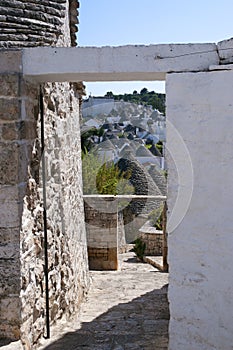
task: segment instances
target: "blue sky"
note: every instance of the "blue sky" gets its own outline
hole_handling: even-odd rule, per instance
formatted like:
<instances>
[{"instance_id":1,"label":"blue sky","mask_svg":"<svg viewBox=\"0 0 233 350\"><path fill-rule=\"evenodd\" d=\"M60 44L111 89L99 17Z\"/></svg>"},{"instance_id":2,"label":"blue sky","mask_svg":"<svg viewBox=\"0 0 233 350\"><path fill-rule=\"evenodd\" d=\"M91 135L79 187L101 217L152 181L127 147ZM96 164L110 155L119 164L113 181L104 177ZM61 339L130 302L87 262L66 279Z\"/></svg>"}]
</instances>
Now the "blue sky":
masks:
<instances>
[{"instance_id":1,"label":"blue sky","mask_svg":"<svg viewBox=\"0 0 233 350\"><path fill-rule=\"evenodd\" d=\"M186 43L209 42L216 42L233 37L233 22L232 18L233 10L233 0L227 0L218 1L212 0L197 0L193 1L177 0L116 0L80 0L78 43L81 46L103 46L107 45L114 46L132 44ZM143 87L160 92L164 92L164 83L158 82L132 82L126 83L119 82L115 83L90 83L86 84L88 94L97 95L102 95L110 90L116 93L132 92L134 90L140 91Z\"/></svg>"}]
</instances>

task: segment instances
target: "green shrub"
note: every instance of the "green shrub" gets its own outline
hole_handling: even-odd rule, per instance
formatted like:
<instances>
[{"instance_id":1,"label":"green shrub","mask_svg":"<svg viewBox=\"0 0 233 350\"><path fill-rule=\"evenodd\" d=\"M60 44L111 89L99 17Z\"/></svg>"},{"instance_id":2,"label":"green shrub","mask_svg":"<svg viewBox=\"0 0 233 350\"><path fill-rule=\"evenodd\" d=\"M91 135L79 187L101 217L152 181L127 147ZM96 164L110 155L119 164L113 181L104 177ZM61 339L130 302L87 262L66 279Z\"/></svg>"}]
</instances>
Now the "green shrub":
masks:
<instances>
[{"instance_id":1,"label":"green shrub","mask_svg":"<svg viewBox=\"0 0 233 350\"><path fill-rule=\"evenodd\" d=\"M94 152L89 153L86 151L82 153L82 163L83 185L83 190L84 194L107 194L111 195L124 194L134 194L134 187L130 184L129 180L131 176L131 172L129 171L122 172L112 161L102 163Z\"/></svg>"},{"instance_id":2,"label":"green shrub","mask_svg":"<svg viewBox=\"0 0 233 350\"><path fill-rule=\"evenodd\" d=\"M139 260L143 261L143 257L145 252L146 246L145 242L144 242L139 238L137 238L134 242L135 245L134 246L133 251L136 255Z\"/></svg>"},{"instance_id":3,"label":"green shrub","mask_svg":"<svg viewBox=\"0 0 233 350\"><path fill-rule=\"evenodd\" d=\"M159 208L153 210L149 213L148 217L152 226L153 226L158 230L162 230L163 228L163 208L164 204L162 203Z\"/></svg>"}]
</instances>

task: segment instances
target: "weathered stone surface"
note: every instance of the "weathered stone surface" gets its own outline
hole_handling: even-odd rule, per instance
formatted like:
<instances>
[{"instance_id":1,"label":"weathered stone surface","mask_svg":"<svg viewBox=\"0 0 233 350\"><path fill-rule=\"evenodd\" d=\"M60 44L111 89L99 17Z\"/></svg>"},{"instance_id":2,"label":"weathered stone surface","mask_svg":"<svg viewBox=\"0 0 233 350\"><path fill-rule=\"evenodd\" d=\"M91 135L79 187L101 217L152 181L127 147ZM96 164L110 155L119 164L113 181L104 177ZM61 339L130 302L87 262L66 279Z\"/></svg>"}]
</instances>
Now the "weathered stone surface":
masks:
<instances>
[{"instance_id":1,"label":"weathered stone surface","mask_svg":"<svg viewBox=\"0 0 233 350\"><path fill-rule=\"evenodd\" d=\"M172 72L204 71L208 70L210 65L219 64L219 58L216 44L166 44L164 45L151 45L147 46L135 45L129 45L117 47L83 47L71 48L55 48L47 47L30 49L24 52L23 65L23 72L26 77L35 79L39 82L50 81L118 81L147 80L165 80L167 73ZM69 61L69 65L64 65L65 61Z\"/></svg>"},{"instance_id":2,"label":"weathered stone surface","mask_svg":"<svg viewBox=\"0 0 233 350\"><path fill-rule=\"evenodd\" d=\"M0 94L0 185L0 226L1 232L0 255L0 304L9 311L1 309L0 324L0 337L19 338L20 328L24 349L30 350L44 333L45 321L45 302L43 216L42 197L40 127L38 120L38 100L39 90L37 85L22 80L21 74L21 51L2 49L0 53L0 71L1 75ZM78 310L89 285L87 253L83 207L81 195L81 164L79 122L79 110L80 98L74 90L70 89L70 84L52 84L45 88L45 130L46 148L45 152L47 179L49 255L49 268L50 310L51 320L55 321L62 316L68 317ZM43 0L2 0L0 6L0 47L7 48L47 45L68 46L75 45L76 20L74 16L78 5L78 1L58 0L51 1ZM50 105L51 109L47 108L47 101L51 98Z\"/></svg>"},{"instance_id":3,"label":"weathered stone surface","mask_svg":"<svg viewBox=\"0 0 233 350\"><path fill-rule=\"evenodd\" d=\"M19 327L20 309L20 301L18 296L13 296L11 297L5 297L0 299L0 334L4 334L6 336L4 337L9 337L12 339L19 339L20 335Z\"/></svg>"},{"instance_id":4,"label":"weathered stone surface","mask_svg":"<svg viewBox=\"0 0 233 350\"><path fill-rule=\"evenodd\" d=\"M0 94L1 98L2 97L4 96L9 98L10 96L13 97L17 97L18 95L18 91L19 75L15 74L1 74ZM6 69L7 71L7 66Z\"/></svg>"},{"instance_id":5,"label":"weathered stone surface","mask_svg":"<svg viewBox=\"0 0 233 350\"><path fill-rule=\"evenodd\" d=\"M10 227L16 227L20 225L21 218L20 217L20 208L21 204L20 204L16 201L1 201L0 204L0 217L1 215L0 223L0 227L5 227L3 228Z\"/></svg>"},{"instance_id":6,"label":"weathered stone surface","mask_svg":"<svg viewBox=\"0 0 233 350\"><path fill-rule=\"evenodd\" d=\"M36 121L21 121L17 122L0 124L1 135L3 140L6 141L10 141L26 139L31 140L29 139L34 139L36 136Z\"/></svg>"},{"instance_id":7,"label":"weathered stone surface","mask_svg":"<svg viewBox=\"0 0 233 350\"><path fill-rule=\"evenodd\" d=\"M96 270L117 270L118 266L118 256L117 258L118 250L118 224L117 201L113 200L104 200L97 196L94 198L86 198L84 203L85 207L85 217L87 237L89 268Z\"/></svg>"},{"instance_id":8,"label":"weathered stone surface","mask_svg":"<svg viewBox=\"0 0 233 350\"><path fill-rule=\"evenodd\" d=\"M18 165L19 151L19 147L17 143L7 144L6 143L0 142L0 184L16 184L18 181Z\"/></svg>"},{"instance_id":9,"label":"weathered stone surface","mask_svg":"<svg viewBox=\"0 0 233 350\"><path fill-rule=\"evenodd\" d=\"M57 327L55 326L52 333L53 335L50 340L43 340L43 344L39 349L46 349L55 350L68 349L107 350L111 349L118 350L168 350L168 333L169 313L166 284L168 283L168 273L161 273L156 269L147 264L137 263L133 253L119 255L120 267L119 271L91 272L92 284L88 296L87 301L83 303L79 317L71 322L65 322Z\"/></svg>"},{"instance_id":10,"label":"weathered stone surface","mask_svg":"<svg viewBox=\"0 0 233 350\"><path fill-rule=\"evenodd\" d=\"M89 281L87 273L88 269L87 251L84 218L81 194L81 162L79 124L79 100L74 95L74 91L70 89L69 84L51 84L44 87L45 120L45 139L46 145L45 149L48 237L49 250L48 251L50 310L51 320L55 321L62 316L68 317L79 309L82 299L88 288ZM44 333L45 315L44 295L45 291L44 274L43 246L44 242L43 235L43 213L41 193L41 178L31 177L34 172L33 167L41 166L39 151L34 157L30 170L23 214L23 222L21 235L22 243L21 261L22 289L21 295L22 305L22 340L24 344L33 344Z\"/></svg>"},{"instance_id":11,"label":"weathered stone surface","mask_svg":"<svg viewBox=\"0 0 233 350\"><path fill-rule=\"evenodd\" d=\"M16 140L18 135L17 136L17 131L15 127L15 124L11 123L12 124L0 124L0 128L1 138L5 141L10 140L8 141Z\"/></svg>"},{"instance_id":12,"label":"weathered stone surface","mask_svg":"<svg viewBox=\"0 0 233 350\"><path fill-rule=\"evenodd\" d=\"M156 231L152 233L150 232L146 232L146 229L144 229L143 232L140 233L139 236L144 243L146 244L145 255L152 256L162 255L163 241L163 232L161 231Z\"/></svg>"},{"instance_id":13,"label":"weathered stone surface","mask_svg":"<svg viewBox=\"0 0 233 350\"><path fill-rule=\"evenodd\" d=\"M0 47L10 48L13 47L27 47L53 45L63 46L68 44L69 45L76 46L76 38L75 34L77 31L77 17L78 13L77 8L79 5L78 1L74 0L58 0L60 1L34 0L29 1L21 0L2 0L0 7L0 25L1 29L0 42Z\"/></svg>"},{"instance_id":14,"label":"weathered stone surface","mask_svg":"<svg viewBox=\"0 0 233 350\"><path fill-rule=\"evenodd\" d=\"M18 243L19 245L19 235L20 227L6 228L1 227L1 242L2 244L7 243Z\"/></svg>"},{"instance_id":15,"label":"weathered stone surface","mask_svg":"<svg viewBox=\"0 0 233 350\"><path fill-rule=\"evenodd\" d=\"M226 64L233 63L233 38L229 38L231 39L221 41L217 43L219 58L220 56L220 63L222 64Z\"/></svg>"},{"instance_id":16,"label":"weathered stone surface","mask_svg":"<svg viewBox=\"0 0 233 350\"><path fill-rule=\"evenodd\" d=\"M4 296L9 298L13 295L20 294L20 267L18 263L19 259L19 244L15 245L11 244L4 244L6 245L1 244L0 247L0 300Z\"/></svg>"},{"instance_id":17,"label":"weathered stone surface","mask_svg":"<svg viewBox=\"0 0 233 350\"><path fill-rule=\"evenodd\" d=\"M0 120L6 121L19 120L20 112L20 104L19 100L15 98L11 99L0 98Z\"/></svg>"}]
</instances>

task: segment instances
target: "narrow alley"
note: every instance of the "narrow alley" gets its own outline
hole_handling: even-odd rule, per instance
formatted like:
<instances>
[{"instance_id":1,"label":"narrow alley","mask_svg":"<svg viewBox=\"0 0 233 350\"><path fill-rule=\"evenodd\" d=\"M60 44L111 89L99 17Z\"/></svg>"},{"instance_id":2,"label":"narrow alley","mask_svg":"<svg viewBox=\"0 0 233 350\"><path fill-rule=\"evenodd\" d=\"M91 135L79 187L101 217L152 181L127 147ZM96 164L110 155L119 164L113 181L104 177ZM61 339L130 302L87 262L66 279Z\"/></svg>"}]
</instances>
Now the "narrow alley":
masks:
<instances>
[{"instance_id":1,"label":"narrow alley","mask_svg":"<svg viewBox=\"0 0 233 350\"><path fill-rule=\"evenodd\" d=\"M50 340L43 339L39 350L157 350L167 350L168 346L168 335L169 311L167 297L167 292L168 274L161 272L149 264L136 262L135 254L131 252L119 255L120 269L117 271L91 271L91 287L87 297L87 301L83 303L79 316L71 322L60 321L58 326L52 327L51 331L52 335ZM1 350L22 350L21 346L19 342L14 342L2 347L0 343Z\"/></svg>"},{"instance_id":2,"label":"narrow alley","mask_svg":"<svg viewBox=\"0 0 233 350\"><path fill-rule=\"evenodd\" d=\"M165 350L168 346L168 334L169 312L167 297L167 292L168 274L159 272L157 269L148 264L136 262L135 253L130 253L120 254L120 267L119 271L91 271L91 277L92 281L91 286L86 303L83 304L77 323L67 324L61 325L54 330L57 336L53 336L49 342L46 340L40 350L111 350Z\"/></svg>"}]
</instances>

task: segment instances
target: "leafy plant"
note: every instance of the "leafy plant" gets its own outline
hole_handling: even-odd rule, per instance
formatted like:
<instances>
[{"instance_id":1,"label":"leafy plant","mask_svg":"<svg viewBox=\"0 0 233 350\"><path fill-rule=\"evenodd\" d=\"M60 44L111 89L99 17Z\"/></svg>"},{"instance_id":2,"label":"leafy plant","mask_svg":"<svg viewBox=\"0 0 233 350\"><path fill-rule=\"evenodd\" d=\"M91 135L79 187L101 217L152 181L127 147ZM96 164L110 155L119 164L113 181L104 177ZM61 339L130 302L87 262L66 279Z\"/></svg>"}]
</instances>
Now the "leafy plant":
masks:
<instances>
[{"instance_id":1,"label":"leafy plant","mask_svg":"<svg viewBox=\"0 0 233 350\"><path fill-rule=\"evenodd\" d=\"M130 178L131 174L129 171L121 172L121 170L113 163L115 162L109 161L111 162L106 162L102 165L97 174L96 179L96 184L97 190L99 194L111 194L115 195L120 194L130 194L134 193L134 189L132 185L130 185L128 181Z\"/></svg>"},{"instance_id":2,"label":"leafy plant","mask_svg":"<svg viewBox=\"0 0 233 350\"><path fill-rule=\"evenodd\" d=\"M122 172L114 163L113 161L105 162L102 164L97 155L93 152L88 153L86 149L86 151L82 153L82 162L83 184L83 190L84 194L110 194L114 195L121 194L134 194L134 187L130 184L129 180L131 176L131 171L126 171Z\"/></svg>"},{"instance_id":3,"label":"leafy plant","mask_svg":"<svg viewBox=\"0 0 233 350\"><path fill-rule=\"evenodd\" d=\"M162 230L163 228L163 203L162 203L159 208L153 210L149 213L148 217L152 226L153 226L158 230Z\"/></svg>"},{"instance_id":4,"label":"leafy plant","mask_svg":"<svg viewBox=\"0 0 233 350\"><path fill-rule=\"evenodd\" d=\"M164 142L160 141L156 144L156 147L161 154L162 156L163 154L163 143Z\"/></svg>"},{"instance_id":5,"label":"leafy plant","mask_svg":"<svg viewBox=\"0 0 233 350\"><path fill-rule=\"evenodd\" d=\"M101 167L101 163L95 153L88 153L85 149L82 153L82 168L83 188L83 193L86 194L98 194L98 192L96 186L96 176L100 167Z\"/></svg>"},{"instance_id":6,"label":"leafy plant","mask_svg":"<svg viewBox=\"0 0 233 350\"><path fill-rule=\"evenodd\" d=\"M139 260L142 261L143 261L143 257L145 252L146 246L145 242L144 242L139 238L137 238L134 242L135 245L134 246L133 251L136 255Z\"/></svg>"}]
</instances>

